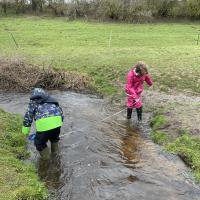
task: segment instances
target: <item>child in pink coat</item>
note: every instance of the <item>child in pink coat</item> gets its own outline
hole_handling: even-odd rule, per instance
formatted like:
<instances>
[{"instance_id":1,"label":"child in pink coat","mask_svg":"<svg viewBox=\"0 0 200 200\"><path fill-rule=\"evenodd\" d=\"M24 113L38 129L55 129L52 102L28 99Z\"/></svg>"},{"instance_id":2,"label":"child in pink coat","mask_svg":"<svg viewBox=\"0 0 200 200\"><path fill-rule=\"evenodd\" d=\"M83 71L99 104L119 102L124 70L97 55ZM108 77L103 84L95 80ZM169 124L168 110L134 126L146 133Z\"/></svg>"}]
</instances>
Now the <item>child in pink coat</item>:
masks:
<instances>
[{"instance_id":1,"label":"child in pink coat","mask_svg":"<svg viewBox=\"0 0 200 200\"><path fill-rule=\"evenodd\" d=\"M152 84L152 80L148 73L147 66L144 62L138 62L128 73L127 77L127 81L125 87L125 91L127 95L127 119L130 119L131 117L133 108L136 108L137 115L138 121L141 121L142 119L142 106L141 93L143 92L144 88L143 83L144 85L144 80L150 87Z\"/></svg>"}]
</instances>

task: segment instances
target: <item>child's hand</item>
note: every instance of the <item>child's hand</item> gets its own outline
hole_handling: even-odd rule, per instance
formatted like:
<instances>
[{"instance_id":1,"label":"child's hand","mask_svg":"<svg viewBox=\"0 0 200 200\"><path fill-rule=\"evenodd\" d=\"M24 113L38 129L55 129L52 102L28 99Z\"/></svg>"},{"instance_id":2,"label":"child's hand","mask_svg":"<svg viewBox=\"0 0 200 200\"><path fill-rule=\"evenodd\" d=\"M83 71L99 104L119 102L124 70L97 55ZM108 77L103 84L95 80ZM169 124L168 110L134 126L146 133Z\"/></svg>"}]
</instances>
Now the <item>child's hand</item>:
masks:
<instances>
[{"instance_id":1,"label":"child's hand","mask_svg":"<svg viewBox=\"0 0 200 200\"><path fill-rule=\"evenodd\" d=\"M36 135L37 134L33 133L29 135L28 138L29 141L34 141Z\"/></svg>"},{"instance_id":2,"label":"child's hand","mask_svg":"<svg viewBox=\"0 0 200 200\"><path fill-rule=\"evenodd\" d=\"M139 102L140 99L138 98L133 100L133 104L137 104L135 103Z\"/></svg>"}]
</instances>

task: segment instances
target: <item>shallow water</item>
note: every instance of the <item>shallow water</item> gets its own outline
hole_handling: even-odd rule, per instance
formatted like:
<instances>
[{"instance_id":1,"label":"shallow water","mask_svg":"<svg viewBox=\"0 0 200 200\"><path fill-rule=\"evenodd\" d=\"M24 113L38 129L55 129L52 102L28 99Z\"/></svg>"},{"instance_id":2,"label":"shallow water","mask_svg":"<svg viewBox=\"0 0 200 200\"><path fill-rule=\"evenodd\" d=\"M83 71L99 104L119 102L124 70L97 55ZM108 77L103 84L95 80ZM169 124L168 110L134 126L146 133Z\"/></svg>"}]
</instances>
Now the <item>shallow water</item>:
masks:
<instances>
[{"instance_id":1,"label":"shallow water","mask_svg":"<svg viewBox=\"0 0 200 200\"><path fill-rule=\"evenodd\" d=\"M32 159L35 163L38 169L38 173L42 180L45 181L51 195L49 200L96 200L100 199L105 200L120 200L124 199L129 200L200 200L200 194L199 185L194 185L189 176L189 169L175 156L161 152L160 147L151 142L147 136L150 131L148 127L148 116L146 113L142 127L137 128L134 122L128 123L125 117L125 111L104 121L101 121L114 113L114 109L104 102L105 101L94 96L72 93L54 91L53 93L59 101L65 113L65 121L61 135L65 134L60 141L60 152L58 156L51 158L50 163L46 166L40 161L37 153L34 149L33 145L29 144L32 154ZM0 107L10 112L24 114L28 101L29 96L22 94L10 94L0 94Z\"/></svg>"}]
</instances>

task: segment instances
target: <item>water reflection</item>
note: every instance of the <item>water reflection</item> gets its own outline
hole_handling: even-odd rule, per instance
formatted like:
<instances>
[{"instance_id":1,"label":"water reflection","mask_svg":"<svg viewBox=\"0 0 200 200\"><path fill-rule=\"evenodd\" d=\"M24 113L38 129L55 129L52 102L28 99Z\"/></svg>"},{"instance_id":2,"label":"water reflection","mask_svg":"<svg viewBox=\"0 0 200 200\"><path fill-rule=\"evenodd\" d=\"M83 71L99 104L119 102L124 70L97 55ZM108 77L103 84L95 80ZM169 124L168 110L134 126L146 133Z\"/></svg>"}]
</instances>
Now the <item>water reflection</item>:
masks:
<instances>
[{"instance_id":1,"label":"water reflection","mask_svg":"<svg viewBox=\"0 0 200 200\"><path fill-rule=\"evenodd\" d=\"M42 181L46 183L47 188L51 190L56 190L60 188L64 184L62 178L61 180L61 175L63 171L62 167L63 168L61 160L62 160L61 155L57 154L52 154L50 159L48 160L43 160L40 158L38 158L38 174Z\"/></svg>"},{"instance_id":2,"label":"water reflection","mask_svg":"<svg viewBox=\"0 0 200 200\"><path fill-rule=\"evenodd\" d=\"M139 159L138 148L141 142L138 133L137 134L136 130L132 129L130 125L128 123L126 130L126 135L121 139L122 141L121 149L123 153L124 157L125 160L126 158L127 164L135 164L139 162Z\"/></svg>"}]
</instances>

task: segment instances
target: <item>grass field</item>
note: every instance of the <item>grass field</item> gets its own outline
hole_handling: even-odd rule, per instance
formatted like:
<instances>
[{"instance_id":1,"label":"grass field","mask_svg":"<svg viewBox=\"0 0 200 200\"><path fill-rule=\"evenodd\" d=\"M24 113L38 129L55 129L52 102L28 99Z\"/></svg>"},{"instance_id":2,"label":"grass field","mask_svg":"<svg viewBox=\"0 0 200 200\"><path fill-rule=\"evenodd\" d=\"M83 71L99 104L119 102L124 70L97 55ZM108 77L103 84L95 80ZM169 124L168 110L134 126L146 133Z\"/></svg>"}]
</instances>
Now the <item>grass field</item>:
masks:
<instances>
[{"instance_id":1,"label":"grass field","mask_svg":"<svg viewBox=\"0 0 200 200\"><path fill-rule=\"evenodd\" d=\"M26 144L25 136L21 132L21 128L22 120L20 116L7 113L0 109L0 155L1 153L0 160L0 171L1 169L0 178L0 200L13 200L20 199L39 200L47 198L47 192L43 184L40 182L38 177L37 177L35 168L31 164L26 164L18 158L26 158L28 153L25 148Z\"/></svg>"},{"instance_id":2,"label":"grass field","mask_svg":"<svg viewBox=\"0 0 200 200\"><path fill-rule=\"evenodd\" d=\"M51 63L56 67L62 67L82 73L86 73L93 78L98 91L107 94L112 94L116 92L116 86L119 87L119 83L123 83L127 72L136 61L142 60L149 64L150 68L149 70L155 82L154 87L166 91L170 89L183 90L191 90L194 92L200 92L200 69L199 65L200 61L200 44L198 46L196 41L200 25L196 23L180 24L176 23L140 24L116 24L74 21L68 21L64 18L18 17L0 18L0 56L5 57L22 57L28 62L47 65ZM11 32L19 45L17 49L11 35Z\"/></svg>"}]
</instances>

